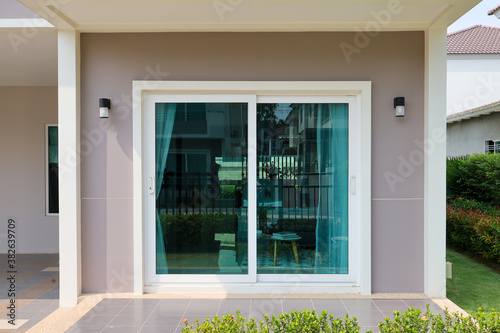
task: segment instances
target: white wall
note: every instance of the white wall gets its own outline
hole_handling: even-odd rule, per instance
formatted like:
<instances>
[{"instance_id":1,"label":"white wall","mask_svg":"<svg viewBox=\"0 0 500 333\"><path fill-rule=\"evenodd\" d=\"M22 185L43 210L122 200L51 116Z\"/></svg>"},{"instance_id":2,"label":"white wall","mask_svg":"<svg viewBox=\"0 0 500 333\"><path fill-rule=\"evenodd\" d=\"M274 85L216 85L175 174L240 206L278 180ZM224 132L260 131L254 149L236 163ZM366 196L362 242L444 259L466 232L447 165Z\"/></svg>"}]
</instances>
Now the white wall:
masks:
<instances>
[{"instance_id":1,"label":"white wall","mask_svg":"<svg viewBox=\"0 0 500 333\"><path fill-rule=\"evenodd\" d=\"M448 55L447 68L447 113L448 115L483 106L500 100L500 55Z\"/></svg>"},{"instance_id":2,"label":"white wall","mask_svg":"<svg viewBox=\"0 0 500 333\"><path fill-rule=\"evenodd\" d=\"M484 140L500 139L500 113L492 113L492 114L453 123L447 125L447 156L459 156L468 155L476 153L484 153Z\"/></svg>"},{"instance_id":3,"label":"white wall","mask_svg":"<svg viewBox=\"0 0 500 333\"><path fill-rule=\"evenodd\" d=\"M45 211L45 124L57 124L57 87L0 87L0 219L0 253L6 253L7 247L7 222L9 218L14 218L16 222L16 253L58 253L58 216L46 216Z\"/></svg>"}]
</instances>

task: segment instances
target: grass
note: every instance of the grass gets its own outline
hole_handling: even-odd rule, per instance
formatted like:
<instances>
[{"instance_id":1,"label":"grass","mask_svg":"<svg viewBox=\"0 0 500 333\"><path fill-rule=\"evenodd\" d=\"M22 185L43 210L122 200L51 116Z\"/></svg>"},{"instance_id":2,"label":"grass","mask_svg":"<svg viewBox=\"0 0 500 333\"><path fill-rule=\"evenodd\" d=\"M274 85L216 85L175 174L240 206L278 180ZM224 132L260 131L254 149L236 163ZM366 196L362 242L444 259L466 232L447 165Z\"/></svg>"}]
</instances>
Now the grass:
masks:
<instances>
[{"instance_id":1,"label":"grass","mask_svg":"<svg viewBox=\"0 0 500 333\"><path fill-rule=\"evenodd\" d=\"M475 312L479 307L500 310L500 273L484 265L465 255L448 248L446 252L447 254L447 261L452 262L453 266L453 278L447 280L447 297L456 304L469 313Z\"/></svg>"}]
</instances>

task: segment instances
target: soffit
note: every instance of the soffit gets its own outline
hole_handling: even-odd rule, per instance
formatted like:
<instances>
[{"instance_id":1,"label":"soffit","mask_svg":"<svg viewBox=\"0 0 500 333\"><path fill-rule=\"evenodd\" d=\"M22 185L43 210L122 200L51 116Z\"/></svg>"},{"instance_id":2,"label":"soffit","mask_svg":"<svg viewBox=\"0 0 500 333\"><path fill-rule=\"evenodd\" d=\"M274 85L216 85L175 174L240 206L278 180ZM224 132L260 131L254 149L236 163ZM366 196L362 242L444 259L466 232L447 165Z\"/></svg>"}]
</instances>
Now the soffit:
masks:
<instances>
[{"instance_id":1,"label":"soffit","mask_svg":"<svg viewBox=\"0 0 500 333\"><path fill-rule=\"evenodd\" d=\"M479 2L479 0L339 0L191 0L63 0L45 2L37 0L17 0L59 28L73 28L83 32L180 31L353 31L366 30L366 23L372 23L371 28L389 31L406 30L424 30L431 27L445 28Z\"/></svg>"}]
</instances>

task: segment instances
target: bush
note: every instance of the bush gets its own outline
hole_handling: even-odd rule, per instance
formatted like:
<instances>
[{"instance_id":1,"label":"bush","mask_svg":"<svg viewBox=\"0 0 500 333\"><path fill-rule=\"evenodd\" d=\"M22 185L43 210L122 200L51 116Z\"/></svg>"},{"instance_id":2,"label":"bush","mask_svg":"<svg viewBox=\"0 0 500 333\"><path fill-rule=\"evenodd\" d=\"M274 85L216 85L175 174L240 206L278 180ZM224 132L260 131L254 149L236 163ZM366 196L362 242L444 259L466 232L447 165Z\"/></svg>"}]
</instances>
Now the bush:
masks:
<instances>
[{"instance_id":1,"label":"bush","mask_svg":"<svg viewBox=\"0 0 500 333\"><path fill-rule=\"evenodd\" d=\"M219 248L219 244L215 239L215 233L231 233L236 234L238 225L238 215L235 213L210 213L204 214L200 213L184 214L177 213L175 214L159 214L160 221L166 241L167 252L171 253L180 252L188 252L195 253L200 250L211 252L218 252Z\"/></svg>"},{"instance_id":2,"label":"bush","mask_svg":"<svg viewBox=\"0 0 500 333\"><path fill-rule=\"evenodd\" d=\"M472 200L467 200L459 198L454 200L450 200L447 206L447 243L455 246L461 249L471 251L480 254L485 258L494 262L500 262L500 210L487 204L476 202Z\"/></svg>"},{"instance_id":3,"label":"bush","mask_svg":"<svg viewBox=\"0 0 500 333\"><path fill-rule=\"evenodd\" d=\"M304 310L299 312L295 311L275 317L274 315L270 318L264 314L264 320L257 323L253 317L247 321L238 312L234 315L228 314L221 318L216 316L201 323L197 320L191 326L185 318L185 326L181 331L187 333L191 332L216 333L238 333L242 332L259 333L281 332L286 333L355 333L360 332L360 328L355 317L351 318L347 315L345 319L336 318L325 311L318 315L315 311ZM403 315L398 311L394 312L394 319L387 318L379 324L380 333L392 333L396 332L415 333L496 333L500 333L500 313L494 311L486 312L482 309L469 318L457 313L450 314L446 311L444 317L440 314L431 313L428 306L426 312L422 314L421 309L414 309L410 307Z\"/></svg>"},{"instance_id":4,"label":"bush","mask_svg":"<svg viewBox=\"0 0 500 333\"><path fill-rule=\"evenodd\" d=\"M421 309L414 309L410 307L405 313L394 312L394 319L385 318L385 321L379 324L380 333L392 333L396 332L415 333L443 333L447 332L460 333L496 333L500 332L500 326L499 313L492 311L485 314L484 309L479 309L475 315L466 317L458 313L451 314L446 310L444 316L431 313L428 306L426 312L422 314Z\"/></svg>"},{"instance_id":5,"label":"bush","mask_svg":"<svg viewBox=\"0 0 500 333\"><path fill-rule=\"evenodd\" d=\"M350 318L347 314L345 319L340 318L336 318L332 315L328 315L325 310L319 315L315 311L305 310L300 312L296 311L286 314L282 314L277 317L274 315L271 316L263 315L265 321L256 322L254 317L247 321L237 312L235 316L228 314L221 318L216 316L201 323L197 320L195 324L189 325L188 320L184 320L186 326L182 330L182 332L201 332L206 333L210 332L217 333L239 333L246 332L255 333L286 332L303 333L328 332L356 333L361 331L355 318Z\"/></svg>"},{"instance_id":6,"label":"bush","mask_svg":"<svg viewBox=\"0 0 500 333\"><path fill-rule=\"evenodd\" d=\"M449 197L459 196L484 202L490 203L494 205L500 205L500 154L475 154L467 157L451 158L447 159L447 188Z\"/></svg>"}]
</instances>

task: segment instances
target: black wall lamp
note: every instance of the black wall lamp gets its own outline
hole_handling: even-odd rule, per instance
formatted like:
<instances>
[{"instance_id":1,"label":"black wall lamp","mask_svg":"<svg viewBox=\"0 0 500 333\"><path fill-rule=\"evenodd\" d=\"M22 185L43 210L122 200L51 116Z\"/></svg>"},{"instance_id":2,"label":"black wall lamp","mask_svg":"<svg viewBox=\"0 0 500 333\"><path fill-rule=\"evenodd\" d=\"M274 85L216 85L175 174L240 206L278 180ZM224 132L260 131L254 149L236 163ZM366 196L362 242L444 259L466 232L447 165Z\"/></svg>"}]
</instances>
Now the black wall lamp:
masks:
<instances>
[{"instance_id":1,"label":"black wall lamp","mask_svg":"<svg viewBox=\"0 0 500 333\"><path fill-rule=\"evenodd\" d=\"M104 98L100 98L99 101L99 106L100 118L108 118L108 112L110 108L110 99Z\"/></svg>"},{"instance_id":2,"label":"black wall lamp","mask_svg":"<svg viewBox=\"0 0 500 333\"><path fill-rule=\"evenodd\" d=\"M396 117L404 117L405 115L405 97L398 97L394 98L394 107L396 110Z\"/></svg>"}]
</instances>

